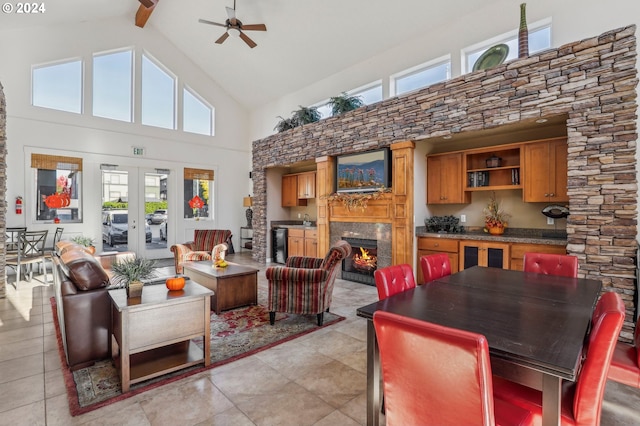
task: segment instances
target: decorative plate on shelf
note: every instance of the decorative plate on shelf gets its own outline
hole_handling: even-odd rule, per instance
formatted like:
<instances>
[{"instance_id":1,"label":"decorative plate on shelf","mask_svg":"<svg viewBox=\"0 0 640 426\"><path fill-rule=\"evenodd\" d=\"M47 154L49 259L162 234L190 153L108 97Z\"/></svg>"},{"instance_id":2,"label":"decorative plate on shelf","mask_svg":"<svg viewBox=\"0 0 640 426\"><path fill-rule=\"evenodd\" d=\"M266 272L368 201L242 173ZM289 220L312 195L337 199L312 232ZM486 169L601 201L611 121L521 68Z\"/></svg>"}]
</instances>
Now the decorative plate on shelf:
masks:
<instances>
[{"instance_id":1,"label":"decorative plate on shelf","mask_svg":"<svg viewBox=\"0 0 640 426\"><path fill-rule=\"evenodd\" d=\"M509 49L508 45L504 44L499 44L490 48L481 55L478 59L473 66L473 71L482 70L488 69L494 67L503 63L509 53Z\"/></svg>"}]
</instances>

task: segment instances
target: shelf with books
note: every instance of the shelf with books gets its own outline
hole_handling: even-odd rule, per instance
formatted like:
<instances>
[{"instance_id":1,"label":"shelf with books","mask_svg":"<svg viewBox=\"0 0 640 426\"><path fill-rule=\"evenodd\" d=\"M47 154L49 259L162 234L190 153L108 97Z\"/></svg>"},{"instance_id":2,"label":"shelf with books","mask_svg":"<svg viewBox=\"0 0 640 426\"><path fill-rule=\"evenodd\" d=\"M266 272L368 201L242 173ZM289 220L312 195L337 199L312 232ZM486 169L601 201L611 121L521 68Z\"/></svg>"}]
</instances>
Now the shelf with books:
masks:
<instances>
[{"instance_id":1,"label":"shelf with books","mask_svg":"<svg viewBox=\"0 0 640 426\"><path fill-rule=\"evenodd\" d=\"M512 144L514 145L497 146L490 149L482 149L470 150L465 152L465 170L466 172L465 191L481 191L511 189L522 189L520 173L521 157L521 144Z\"/></svg>"}]
</instances>

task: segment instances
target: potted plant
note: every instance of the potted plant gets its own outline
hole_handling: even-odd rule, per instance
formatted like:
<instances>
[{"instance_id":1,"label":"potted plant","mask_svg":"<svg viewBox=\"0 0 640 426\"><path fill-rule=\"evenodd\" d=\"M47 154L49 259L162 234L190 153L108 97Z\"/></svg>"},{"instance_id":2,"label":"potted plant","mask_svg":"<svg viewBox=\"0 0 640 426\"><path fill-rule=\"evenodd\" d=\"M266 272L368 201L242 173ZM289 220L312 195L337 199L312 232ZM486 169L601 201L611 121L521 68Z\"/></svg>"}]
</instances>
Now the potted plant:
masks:
<instances>
[{"instance_id":1,"label":"potted plant","mask_svg":"<svg viewBox=\"0 0 640 426\"><path fill-rule=\"evenodd\" d=\"M143 284L142 280L154 277L156 273L155 268L156 261L143 258L131 258L124 260L118 261L113 264L111 268L114 275L111 281L115 284L126 288L128 297L140 297L142 293Z\"/></svg>"},{"instance_id":2,"label":"potted plant","mask_svg":"<svg viewBox=\"0 0 640 426\"><path fill-rule=\"evenodd\" d=\"M501 207L499 201L496 200L495 193L494 191L486 207L483 211L485 215L485 232L495 235L499 235L504 233L504 228L508 225L507 221L511 214L506 213Z\"/></svg>"},{"instance_id":3,"label":"potted plant","mask_svg":"<svg viewBox=\"0 0 640 426\"><path fill-rule=\"evenodd\" d=\"M364 101L363 101L361 96L351 96L344 92L338 96L330 98L329 103L332 109L332 115L336 116L341 114L358 108L364 105Z\"/></svg>"},{"instance_id":4,"label":"potted plant","mask_svg":"<svg viewBox=\"0 0 640 426\"><path fill-rule=\"evenodd\" d=\"M88 237L81 235L79 235L72 238L72 241L75 243L85 247L85 250L91 254L95 253L94 239L90 237Z\"/></svg>"},{"instance_id":5,"label":"potted plant","mask_svg":"<svg viewBox=\"0 0 640 426\"><path fill-rule=\"evenodd\" d=\"M299 124L297 125L302 125L311 123L319 121L321 117L320 113L316 107L307 107L299 106L299 109L293 112L293 119Z\"/></svg>"},{"instance_id":6,"label":"potted plant","mask_svg":"<svg viewBox=\"0 0 640 426\"><path fill-rule=\"evenodd\" d=\"M277 123L277 124L274 129L275 130L280 133L290 129L292 129L298 126L299 125L293 117L289 118L284 118L280 116L277 117L281 120Z\"/></svg>"}]
</instances>

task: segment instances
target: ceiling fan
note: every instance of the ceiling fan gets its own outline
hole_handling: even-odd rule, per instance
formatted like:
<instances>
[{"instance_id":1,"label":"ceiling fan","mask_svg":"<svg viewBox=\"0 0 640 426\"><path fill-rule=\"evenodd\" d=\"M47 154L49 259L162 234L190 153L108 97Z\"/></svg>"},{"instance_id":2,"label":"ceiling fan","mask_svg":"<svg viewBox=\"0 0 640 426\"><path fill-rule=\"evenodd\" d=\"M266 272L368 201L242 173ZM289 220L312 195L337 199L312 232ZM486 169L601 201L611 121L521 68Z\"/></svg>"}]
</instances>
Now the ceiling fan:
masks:
<instances>
[{"instance_id":1,"label":"ceiling fan","mask_svg":"<svg viewBox=\"0 0 640 426\"><path fill-rule=\"evenodd\" d=\"M228 18L223 24L203 19L199 19L199 22L212 25L219 26L226 28L226 32L214 42L218 44L221 44L231 35L241 38L251 49L258 45L242 31L267 31L265 24L243 24L240 20L236 18L236 5L234 0L234 7L232 8L226 7Z\"/></svg>"}]
</instances>

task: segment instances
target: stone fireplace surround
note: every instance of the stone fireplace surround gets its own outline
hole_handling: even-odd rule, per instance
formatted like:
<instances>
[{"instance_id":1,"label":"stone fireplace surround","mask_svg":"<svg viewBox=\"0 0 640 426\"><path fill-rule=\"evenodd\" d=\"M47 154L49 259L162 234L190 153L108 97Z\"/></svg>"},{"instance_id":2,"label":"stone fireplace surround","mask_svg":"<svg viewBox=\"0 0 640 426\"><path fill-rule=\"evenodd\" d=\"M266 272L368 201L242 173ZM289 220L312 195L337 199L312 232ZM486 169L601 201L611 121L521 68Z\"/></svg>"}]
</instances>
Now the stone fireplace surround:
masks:
<instances>
[{"instance_id":1,"label":"stone fireplace surround","mask_svg":"<svg viewBox=\"0 0 640 426\"><path fill-rule=\"evenodd\" d=\"M636 157L637 127L637 109L636 26L632 25L541 52L526 58L519 58L488 70L477 71L413 92L362 107L342 115L299 127L253 142L254 228L254 259L265 262L267 256L267 169L316 159L320 157L367 151L405 141L417 141L475 131L495 129L508 124L565 116L568 148L568 189L570 215L567 219L568 253L579 257L581 276L601 280L605 290L613 290L621 294L628 309L621 339L630 341L635 326L634 301L636 292L637 180ZM404 206L407 217L413 217L413 201ZM270 198L270 202L279 202L277 197Z\"/></svg>"},{"instance_id":2,"label":"stone fireplace surround","mask_svg":"<svg viewBox=\"0 0 640 426\"><path fill-rule=\"evenodd\" d=\"M387 223L373 223L351 222L330 222L330 243L331 245L338 241L347 237L351 238L368 239L377 241L377 268L382 268L391 265L391 250L392 246L391 242L392 234L391 224Z\"/></svg>"}]
</instances>

